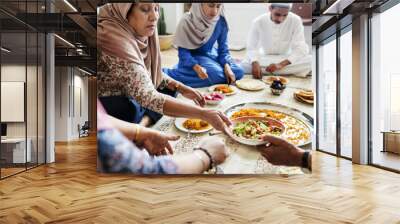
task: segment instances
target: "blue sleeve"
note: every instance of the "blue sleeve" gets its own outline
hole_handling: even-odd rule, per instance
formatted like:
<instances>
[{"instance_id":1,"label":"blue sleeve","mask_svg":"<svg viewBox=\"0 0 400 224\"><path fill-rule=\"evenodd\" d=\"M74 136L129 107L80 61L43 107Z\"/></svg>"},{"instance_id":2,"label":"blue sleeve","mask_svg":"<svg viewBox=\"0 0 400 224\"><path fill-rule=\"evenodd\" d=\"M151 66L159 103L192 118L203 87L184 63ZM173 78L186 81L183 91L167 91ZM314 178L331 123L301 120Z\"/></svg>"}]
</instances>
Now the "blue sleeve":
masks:
<instances>
[{"instance_id":1,"label":"blue sleeve","mask_svg":"<svg viewBox=\"0 0 400 224\"><path fill-rule=\"evenodd\" d=\"M107 130L100 130L97 135L98 147L98 156L99 162L98 167L102 172L119 173L151 174L172 174L177 172L177 166L169 156L160 156L158 157L150 156L145 149L141 150L133 143L126 138L117 129L111 129Z\"/></svg>"},{"instance_id":2,"label":"blue sleeve","mask_svg":"<svg viewBox=\"0 0 400 224\"><path fill-rule=\"evenodd\" d=\"M226 21L223 17L220 18L224 20L220 23L221 29L221 33L218 38L218 61L223 68L225 64L227 64L231 65L232 61L232 60L231 56L229 52L227 36L228 36L228 27Z\"/></svg>"},{"instance_id":3,"label":"blue sleeve","mask_svg":"<svg viewBox=\"0 0 400 224\"><path fill-rule=\"evenodd\" d=\"M189 49L179 47L178 50L179 63L185 67L190 68L191 68L195 65L198 64L197 60L194 59L191 54L190 50L187 50Z\"/></svg>"}]
</instances>

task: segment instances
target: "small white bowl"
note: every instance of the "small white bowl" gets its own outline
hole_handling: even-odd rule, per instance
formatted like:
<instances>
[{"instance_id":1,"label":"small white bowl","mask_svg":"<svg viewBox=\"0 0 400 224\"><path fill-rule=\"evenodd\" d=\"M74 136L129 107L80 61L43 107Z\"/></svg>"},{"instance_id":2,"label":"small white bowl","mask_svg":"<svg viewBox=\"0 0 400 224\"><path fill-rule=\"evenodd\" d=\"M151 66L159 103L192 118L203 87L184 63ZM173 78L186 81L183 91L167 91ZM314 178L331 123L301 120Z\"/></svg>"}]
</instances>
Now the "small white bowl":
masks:
<instances>
[{"instance_id":1,"label":"small white bowl","mask_svg":"<svg viewBox=\"0 0 400 224\"><path fill-rule=\"evenodd\" d=\"M221 103L225 98L225 96L223 94L219 93L218 94L223 98L219 100L209 100L205 99L205 102L210 105L217 105ZM214 94L216 93L210 93L212 94L207 94L203 96L203 97Z\"/></svg>"},{"instance_id":2,"label":"small white bowl","mask_svg":"<svg viewBox=\"0 0 400 224\"><path fill-rule=\"evenodd\" d=\"M216 105L220 104L223 100L219 100L215 101L216 100L206 100L206 103L210 105Z\"/></svg>"}]
</instances>

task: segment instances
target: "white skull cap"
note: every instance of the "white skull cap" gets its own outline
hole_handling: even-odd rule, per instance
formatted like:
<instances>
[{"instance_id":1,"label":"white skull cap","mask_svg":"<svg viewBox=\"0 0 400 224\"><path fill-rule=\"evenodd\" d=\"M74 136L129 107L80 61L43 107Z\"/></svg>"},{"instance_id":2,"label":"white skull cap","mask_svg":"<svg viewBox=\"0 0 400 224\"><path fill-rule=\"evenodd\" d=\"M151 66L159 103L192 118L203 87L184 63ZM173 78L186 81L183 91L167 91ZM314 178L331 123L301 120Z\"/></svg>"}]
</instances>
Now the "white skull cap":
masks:
<instances>
[{"instance_id":1,"label":"white skull cap","mask_svg":"<svg viewBox=\"0 0 400 224\"><path fill-rule=\"evenodd\" d=\"M285 8L290 10L292 6L292 3L271 3L271 7L281 8Z\"/></svg>"}]
</instances>

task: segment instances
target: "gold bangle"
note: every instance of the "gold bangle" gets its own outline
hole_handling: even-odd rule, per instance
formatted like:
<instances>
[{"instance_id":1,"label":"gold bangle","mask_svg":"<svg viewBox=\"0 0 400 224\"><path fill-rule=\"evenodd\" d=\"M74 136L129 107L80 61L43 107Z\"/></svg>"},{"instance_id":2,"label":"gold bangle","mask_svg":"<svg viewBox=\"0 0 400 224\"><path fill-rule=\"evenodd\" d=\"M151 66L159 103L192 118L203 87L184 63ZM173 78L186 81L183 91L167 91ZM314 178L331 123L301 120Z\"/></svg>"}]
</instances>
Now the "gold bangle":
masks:
<instances>
[{"instance_id":1,"label":"gold bangle","mask_svg":"<svg viewBox=\"0 0 400 224\"><path fill-rule=\"evenodd\" d=\"M180 87L180 83L178 81L175 85L175 91L179 91L178 88Z\"/></svg>"},{"instance_id":2,"label":"gold bangle","mask_svg":"<svg viewBox=\"0 0 400 224\"><path fill-rule=\"evenodd\" d=\"M134 140L137 141L140 133L140 129L139 131L140 127L140 125L136 124L135 128L136 126L136 131Z\"/></svg>"}]
</instances>

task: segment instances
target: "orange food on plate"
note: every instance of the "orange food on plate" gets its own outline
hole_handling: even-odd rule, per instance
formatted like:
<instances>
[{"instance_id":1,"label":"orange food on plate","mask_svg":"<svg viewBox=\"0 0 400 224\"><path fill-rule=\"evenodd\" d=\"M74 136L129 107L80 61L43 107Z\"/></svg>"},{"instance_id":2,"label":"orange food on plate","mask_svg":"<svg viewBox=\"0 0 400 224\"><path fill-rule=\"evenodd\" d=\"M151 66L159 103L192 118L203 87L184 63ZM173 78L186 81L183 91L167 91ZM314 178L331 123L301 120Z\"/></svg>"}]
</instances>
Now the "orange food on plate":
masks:
<instances>
[{"instance_id":1,"label":"orange food on plate","mask_svg":"<svg viewBox=\"0 0 400 224\"><path fill-rule=\"evenodd\" d=\"M210 126L207 122L200 119L188 119L183 123L183 127L189 130L203 130L209 128Z\"/></svg>"},{"instance_id":2,"label":"orange food on plate","mask_svg":"<svg viewBox=\"0 0 400 224\"><path fill-rule=\"evenodd\" d=\"M232 93L233 91L233 89L228 86L222 85L215 87L214 91L220 92L223 93Z\"/></svg>"}]
</instances>

